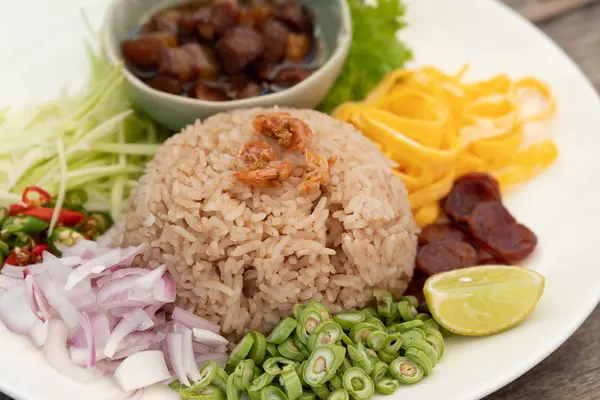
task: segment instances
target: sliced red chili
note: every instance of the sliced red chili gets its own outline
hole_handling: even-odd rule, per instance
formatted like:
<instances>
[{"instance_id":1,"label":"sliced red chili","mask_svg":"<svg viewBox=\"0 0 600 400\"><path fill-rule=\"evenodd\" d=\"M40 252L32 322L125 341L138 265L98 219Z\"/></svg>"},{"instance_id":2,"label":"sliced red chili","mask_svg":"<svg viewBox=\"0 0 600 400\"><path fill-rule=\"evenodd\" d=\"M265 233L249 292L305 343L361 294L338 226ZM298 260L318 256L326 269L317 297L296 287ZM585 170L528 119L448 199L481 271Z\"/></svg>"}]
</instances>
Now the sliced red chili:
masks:
<instances>
[{"instance_id":1,"label":"sliced red chili","mask_svg":"<svg viewBox=\"0 0 600 400\"><path fill-rule=\"evenodd\" d=\"M36 186L30 186L26 187L22 195L22 200L27 206L34 207L38 207L53 200L50 194L42 189Z\"/></svg>"},{"instance_id":2,"label":"sliced red chili","mask_svg":"<svg viewBox=\"0 0 600 400\"><path fill-rule=\"evenodd\" d=\"M48 244L38 244L32 248L31 253L33 256L37 257L42 255L44 251L49 252L51 252L50 248Z\"/></svg>"},{"instance_id":3,"label":"sliced red chili","mask_svg":"<svg viewBox=\"0 0 600 400\"><path fill-rule=\"evenodd\" d=\"M66 210L61 210L57 222L64 226L75 226L83 220L84 216L83 214L74 211ZM36 208L31 208L24 211L21 214L35 217L45 221L50 222L54 209L48 208L38 207L34 207Z\"/></svg>"},{"instance_id":4,"label":"sliced red chili","mask_svg":"<svg viewBox=\"0 0 600 400\"><path fill-rule=\"evenodd\" d=\"M13 252L4 260L3 265L3 266L7 264L15 266L18 265L17 260L16 254Z\"/></svg>"},{"instance_id":5,"label":"sliced red chili","mask_svg":"<svg viewBox=\"0 0 600 400\"><path fill-rule=\"evenodd\" d=\"M19 204L11 204L9 207L9 215L11 216L15 216L21 213L29 208L29 207Z\"/></svg>"}]
</instances>

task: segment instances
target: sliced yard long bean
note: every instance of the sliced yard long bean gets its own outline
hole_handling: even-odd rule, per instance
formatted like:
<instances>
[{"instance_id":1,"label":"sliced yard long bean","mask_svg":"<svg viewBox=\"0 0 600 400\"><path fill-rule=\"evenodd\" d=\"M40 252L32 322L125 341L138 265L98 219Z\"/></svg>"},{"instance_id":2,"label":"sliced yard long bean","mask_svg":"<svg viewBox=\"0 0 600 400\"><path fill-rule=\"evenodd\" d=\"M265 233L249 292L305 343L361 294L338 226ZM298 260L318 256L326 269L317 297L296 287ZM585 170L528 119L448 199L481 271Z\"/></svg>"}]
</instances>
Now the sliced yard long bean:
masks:
<instances>
[{"instance_id":1,"label":"sliced yard long bean","mask_svg":"<svg viewBox=\"0 0 600 400\"><path fill-rule=\"evenodd\" d=\"M298 348L294 342L294 339L288 338L284 343L280 344L277 348L282 357L297 361L302 361L306 358Z\"/></svg>"},{"instance_id":2,"label":"sliced yard long bean","mask_svg":"<svg viewBox=\"0 0 600 400\"><path fill-rule=\"evenodd\" d=\"M297 364L297 363L292 360L288 359L284 357L274 357L266 360L263 365L263 368L266 373L273 375L278 375L285 371L294 370Z\"/></svg>"},{"instance_id":3,"label":"sliced yard long bean","mask_svg":"<svg viewBox=\"0 0 600 400\"><path fill-rule=\"evenodd\" d=\"M404 344L405 347L409 346L410 342L414 341L415 340L424 340L425 338L425 332L419 329L412 329L401 333Z\"/></svg>"},{"instance_id":4,"label":"sliced yard long bean","mask_svg":"<svg viewBox=\"0 0 600 400\"><path fill-rule=\"evenodd\" d=\"M253 343L250 351L248 357L253 360L257 364L261 364L265 358L266 348L267 343L265 337L262 333L258 332L251 332L253 339Z\"/></svg>"},{"instance_id":5,"label":"sliced yard long bean","mask_svg":"<svg viewBox=\"0 0 600 400\"><path fill-rule=\"evenodd\" d=\"M386 363L391 363L398 355L398 353L389 353L383 350L382 350L378 352L378 358L382 361Z\"/></svg>"},{"instance_id":6,"label":"sliced yard long bean","mask_svg":"<svg viewBox=\"0 0 600 400\"><path fill-rule=\"evenodd\" d=\"M274 386L267 386L261 390L261 400L286 400L288 399L284 392L282 391L278 388Z\"/></svg>"},{"instance_id":7,"label":"sliced yard long bean","mask_svg":"<svg viewBox=\"0 0 600 400\"><path fill-rule=\"evenodd\" d=\"M347 391L341 388L339 388L332 392L328 398L328 400L349 400L349 395Z\"/></svg>"},{"instance_id":8,"label":"sliced yard long bean","mask_svg":"<svg viewBox=\"0 0 600 400\"><path fill-rule=\"evenodd\" d=\"M374 395L375 389L375 385L369 376L360 368L355 367L345 371L343 378L344 387L349 394L355 399L360 400L365 400L369 399Z\"/></svg>"},{"instance_id":9,"label":"sliced yard long bean","mask_svg":"<svg viewBox=\"0 0 600 400\"><path fill-rule=\"evenodd\" d=\"M386 376L389 370L388 368L388 364L382 361L378 361L374 366L374 367L370 375L371 379L376 383L378 382Z\"/></svg>"},{"instance_id":10,"label":"sliced yard long bean","mask_svg":"<svg viewBox=\"0 0 600 400\"><path fill-rule=\"evenodd\" d=\"M220 388L222 391L226 392L227 388L227 384L229 376L228 375L222 368L217 368L216 374L215 375L211 383L211 384L216 386ZM202 369L200 372L202 376ZM204 369L208 363L203 368Z\"/></svg>"},{"instance_id":11,"label":"sliced yard long bean","mask_svg":"<svg viewBox=\"0 0 600 400\"><path fill-rule=\"evenodd\" d=\"M410 321L394 324L390 326L390 330L397 332L402 332L400 333L407 331L411 329L422 328L424 328L424 324L422 320L415 319Z\"/></svg>"},{"instance_id":12,"label":"sliced yard long bean","mask_svg":"<svg viewBox=\"0 0 600 400\"><path fill-rule=\"evenodd\" d=\"M425 376L428 376L431 372L433 368L433 365L430 359L425 352L414 347L409 347L405 352L405 357L412 361L416 364L422 369Z\"/></svg>"},{"instance_id":13,"label":"sliced yard long bean","mask_svg":"<svg viewBox=\"0 0 600 400\"><path fill-rule=\"evenodd\" d=\"M374 367L374 363L370 356L367 354L366 349L362 343L359 343L355 346L348 346L348 353L352 361L353 366L360 368L367 373L367 375L371 373Z\"/></svg>"},{"instance_id":14,"label":"sliced yard long bean","mask_svg":"<svg viewBox=\"0 0 600 400\"><path fill-rule=\"evenodd\" d=\"M343 383L341 377L337 374L333 376L329 382L329 385L334 389L338 389L343 388Z\"/></svg>"},{"instance_id":15,"label":"sliced yard long bean","mask_svg":"<svg viewBox=\"0 0 600 400\"><path fill-rule=\"evenodd\" d=\"M311 392L304 391L300 397L299 396L298 400L315 400L316 398L316 397L315 393Z\"/></svg>"},{"instance_id":16,"label":"sliced yard long bean","mask_svg":"<svg viewBox=\"0 0 600 400\"><path fill-rule=\"evenodd\" d=\"M297 320L288 317L280 321L276 327L273 330L270 335L266 338L267 342L277 345L284 343L293 332L297 325Z\"/></svg>"},{"instance_id":17,"label":"sliced yard long bean","mask_svg":"<svg viewBox=\"0 0 600 400\"><path fill-rule=\"evenodd\" d=\"M238 390L245 390L249 387L252 382L255 373L254 369L255 363L251 360L242 360L237 366L234 371L232 375L233 379L233 383Z\"/></svg>"},{"instance_id":18,"label":"sliced yard long bean","mask_svg":"<svg viewBox=\"0 0 600 400\"><path fill-rule=\"evenodd\" d=\"M403 384L412 384L417 382L422 379L424 374L423 371L417 364L405 357L399 357L390 364L389 369L392 376L398 381Z\"/></svg>"},{"instance_id":19,"label":"sliced yard long bean","mask_svg":"<svg viewBox=\"0 0 600 400\"><path fill-rule=\"evenodd\" d=\"M368 336L366 341L367 345L370 349L377 350L382 349L385 344L387 340L387 333L381 330L371 331Z\"/></svg>"},{"instance_id":20,"label":"sliced yard long bean","mask_svg":"<svg viewBox=\"0 0 600 400\"><path fill-rule=\"evenodd\" d=\"M387 329L385 325L380 319L374 317L370 317L365 320L366 323L370 323L371 324L375 327L380 328L378 329L383 330Z\"/></svg>"},{"instance_id":21,"label":"sliced yard long bean","mask_svg":"<svg viewBox=\"0 0 600 400\"><path fill-rule=\"evenodd\" d=\"M428 314L424 313L420 313L416 315L415 319L417 320L426 321L432 319L432 317Z\"/></svg>"},{"instance_id":22,"label":"sliced yard long bean","mask_svg":"<svg viewBox=\"0 0 600 400\"><path fill-rule=\"evenodd\" d=\"M424 321L424 327L423 325L424 330L434 329L435 330L440 331L440 327L434 319L431 319Z\"/></svg>"},{"instance_id":23,"label":"sliced yard long bean","mask_svg":"<svg viewBox=\"0 0 600 400\"><path fill-rule=\"evenodd\" d=\"M393 301L392 294L388 292L383 290L376 289L372 291L377 303L377 310L379 315L383 317L392 317L393 313L392 309L393 307Z\"/></svg>"},{"instance_id":24,"label":"sliced yard long bean","mask_svg":"<svg viewBox=\"0 0 600 400\"><path fill-rule=\"evenodd\" d=\"M427 333L426 336L425 340L435 349L437 355L438 361L443 357L445 347L444 340L441 336L441 333L439 337L436 335L431 333Z\"/></svg>"},{"instance_id":25,"label":"sliced yard long bean","mask_svg":"<svg viewBox=\"0 0 600 400\"><path fill-rule=\"evenodd\" d=\"M413 296L401 296L399 299L399 301L407 301L410 305L416 309L419 305L419 301L418 301L417 297Z\"/></svg>"},{"instance_id":26,"label":"sliced yard long bean","mask_svg":"<svg viewBox=\"0 0 600 400\"><path fill-rule=\"evenodd\" d=\"M298 320L298 324L295 332L297 337L302 343L306 345L308 344L309 336L313 333L316 328L322 321L320 310L310 306L302 311Z\"/></svg>"},{"instance_id":27,"label":"sliced yard long bean","mask_svg":"<svg viewBox=\"0 0 600 400\"><path fill-rule=\"evenodd\" d=\"M231 352L227 364L228 368L235 368L241 361L247 357L251 350L254 340L253 336L250 334L246 334L242 339L235 347Z\"/></svg>"},{"instance_id":28,"label":"sliced yard long bean","mask_svg":"<svg viewBox=\"0 0 600 400\"><path fill-rule=\"evenodd\" d=\"M347 369L352 368L352 362L346 357L345 357L341 364L340 369L341 372L345 372Z\"/></svg>"},{"instance_id":29,"label":"sliced yard long bean","mask_svg":"<svg viewBox=\"0 0 600 400\"><path fill-rule=\"evenodd\" d=\"M413 321L418 313L415 307L408 301L401 301L397 303L397 307L400 317L405 321Z\"/></svg>"},{"instance_id":30,"label":"sliced yard long bean","mask_svg":"<svg viewBox=\"0 0 600 400\"><path fill-rule=\"evenodd\" d=\"M366 317L364 313L359 311L351 311L347 312L342 312L334 315L333 320L339 324L344 330L349 330L356 324L365 321Z\"/></svg>"},{"instance_id":31,"label":"sliced yard long bean","mask_svg":"<svg viewBox=\"0 0 600 400\"><path fill-rule=\"evenodd\" d=\"M375 389L377 393L384 395L388 395L392 394L400 387L400 383L398 380L388 377L384 377L379 381L375 383Z\"/></svg>"},{"instance_id":32,"label":"sliced yard long bean","mask_svg":"<svg viewBox=\"0 0 600 400\"><path fill-rule=\"evenodd\" d=\"M327 306L320 302L316 301L312 300L314 301L309 301L308 306L313 308L317 310L319 313L322 321L329 320L331 319L331 315Z\"/></svg>"},{"instance_id":33,"label":"sliced yard long bean","mask_svg":"<svg viewBox=\"0 0 600 400\"><path fill-rule=\"evenodd\" d=\"M438 360L437 353L434 347L430 344L424 340L413 340L408 345L408 349L412 348L416 348L420 350L425 353L430 360L433 368L437 365Z\"/></svg>"},{"instance_id":34,"label":"sliced yard long bean","mask_svg":"<svg viewBox=\"0 0 600 400\"><path fill-rule=\"evenodd\" d=\"M227 400L240 400L241 398L241 391L236 386L233 382L234 378L233 374L228 377L226 389Z\"/></svg>"},{"instance_id":35,"label":"sliced yard long bean","mask_svg":"<svg viewBox=\"0 0 600 400\"><path fill-rule=\"evenodd\" d=\"M365 316L366 318L371 317L378 317L378 314L376 310L372 308L366 308L361 310Z\"/></svg>"},{"instance_id":36,"label":"sliced yard long bean","mask_svg":"<svg viewBox=\"0 0 600 400\"><path fill-rule=\"evenodd\" d=\"M338 344L341 339L343 333L342 329L339 324L332 320L328 320L320 323L316 328L314 332L310 337L308 343L308 351L314 351L318 347L323 345L332 344Z\"/></svg>"},{"instance_id":37,"label":"sliced yard long bean","mask_svg":"<svg viewBox=\"0 0 600 400\"><path fill-rule=\"evenodd\" d=\"M264 373L252 381L252 382L248 388L247 387L248 392L259 392L264 388L271 384L271 383L274 379L277 376L268 373Z\"/></svg>"},{"instance_id":38,"label":"sliced yard long bean","mask_svg":"<svg viewBox=\"0 0 600 400\"><path fill-rule=\"evenodd\" d=\"M354 325L350 331L350 339L355 343L361 343L365 341L368 337L370 333L376 330L380 330L378 326L366 321Z\"/></svg>"},{"instance_id":39,"label":"sliced yard long bean","mask_svg":"<svg viewBox=\"0 0 600 400\"><path fill-rule=\"evenodd\" d=\"M296 400L301 396L303 391L302 387L302 383L299 377L294 370L290 370L282 373L279 377L279 381L281 385L284 389L287 396L289 400Z\"/></svg>"},{"instance_id":40,"label":"sliced yard long bean","mask_svg":"<svg viewBox=\"0 0 600 400\"><path fill-rule=\"evenodd\" d=\"M382 350L390 354L398 353L402 347L404 342L402 334L397 332L388 334L387 340Z\"/></svg>"},{"instance_id":41,"label":"sliced yard long bean","mask_svg":"<svg viewBox=\"0 0 600 400\"><path fill-rule=\"evenodd\" d=\"M280 354L277 349L277 347L276 345L271 343L267 343L266 348L267 353L272 357L276 357L280 355Z\"/></svg>"},{"instance_id":42,"label":"sliced yard long bean","mask_svg":"<svg viewBox=\"0 0 600 400\"><path fill-rule=\"evenodd\" d=\"M341 365L345 357L346 351L344 347L337 345L324 345L316 349L308 360L303 372L303 379L305 383L312 387L322 385L329 381L337 371Z\"/></svg>"},{"instance_id":43,"label":"sliced yard long bean","mask_svg":"<svg viewBox=\"0 0 600 400\"><path fill-rule=\"evenodd\" d=\"M299 304L294 305L292 311L295 319L298 320L300 316L300 315L306 307L304 304L303 304L297 303Z\"/></svg>"},{"instance_id":44,"label":"sliced yard long bean","mask_svg":"<svg viewBox=\"0 0 600 400\"><path fill-rule=\"evenodd\" d=\"M313 391L319 399L326 400L328 399L331 393L329 389L328 389L326 385L322 385L313 387L312 388Z\"/></svg>"},{"instance_id":45,"label":"sliced yard long bean","mask_svg":"<svg viewBox=\"0 0 600 400\"><path fill-rule=\"evenodd\" d=\"M226 399L225 395L221 389L215 386L210 385L206 387L199 390L191 399L196 400L224 400Z\"/></svg>"},{"instance_id":46,"label":"sliced yard long bean","mask_svg":"<svg viewBox=\"0 0 600 400\"><path fill-rule=\"evenodd\" d=\"M298 337L294 336L293 339L295 345L298 349L302 355L304 359L308 358L309 357L311 353L309 350L308 346L304 345L300 340ZM313 336L315 335L311 335L311 337Z\"/></svg>"}]
</instances>

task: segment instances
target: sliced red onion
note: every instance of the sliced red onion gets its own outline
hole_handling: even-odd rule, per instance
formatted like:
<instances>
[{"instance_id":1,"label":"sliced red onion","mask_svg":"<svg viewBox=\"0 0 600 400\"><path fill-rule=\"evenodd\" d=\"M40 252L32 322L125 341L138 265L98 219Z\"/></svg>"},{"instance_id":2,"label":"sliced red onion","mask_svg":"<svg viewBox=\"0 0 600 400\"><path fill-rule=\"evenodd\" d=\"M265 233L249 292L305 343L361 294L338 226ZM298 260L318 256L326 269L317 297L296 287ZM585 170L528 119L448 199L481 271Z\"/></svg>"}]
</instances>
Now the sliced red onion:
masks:
<instances>
[{"instance_id":1,"label":"sliced red onion","mask_svg":"<svg viewBox=\"0 0 600 400\"><path fill-rule=\"evenodd\" d=\"M152 298L148 290L141 290L136 286L137 276L128 276L120 279L111 281L98 290L97 296L99 306L107 310L120 307L143 307L157 303Z\"/></svg>"},{"instance_id":2,"label":"sliced red onion","mask_svg":"<svg viewBox=\"0 0 600 400\"><path fill-rule=\"evenodd\" d=\"M163 274L161 279L162 285L158 285L154 286L153 296L154 300L158 301L162 303L171 303L175 301L176 297L176 284L174 280L170 274Z\"/></svg>"},{"instance_id":3,"label":"sliced red onion","mask_svg":"<svg viewBox=\"0 0 600 400\"><path fill-rule=\"evenodd\" d=\"M96 347L94 331L89 317L84 311L81 315L81 320L80 324L85 336L86 340L87 349L89 353L89 357L88 368L93 368L96 364Z\"/></svg>"},{"instance_id":4,"label":"sliced red onion","mask_svg":"<svg viewBox=\"0 0 600 400\"><path fill-rule=\"evenodd\" d=\"M17 279L24 279L24 275L25 267L19 266L15 266L8 264L4 264L0 273L1 274L5 276Z\"/></svg>"},{"instance_id":5,"label":"sliced red onion","mask_svg":"<svg viewBox=\"0 0 600 400\"><path fill-rule=\"evenodd\" d=\"M119 366L114 373L114 377L121 388L125 391L130 391L149 386L170 378L171 375L167 368L163 353L159 350L150 350L134 354L126 358Z\"/></svg>"},{"instance_id":6,"label":"sliced red onion","mask_svg":"<svg viewBox=\"0 0 600 400\"><path fill-rule=\"evenodd\" d=\"M186 375L193 381L197 381L201 379L200 373L194 357L195 357L193 347L192 331L188 328L181 325L182 345L182 350L183 362L185 370Z\"/></svg>"},{"instance_id":7,"label":"sliced red onion","mask_svg":"<svg viewBox=\"0 0 600 400\"><path fill-rule=\"evenodd\" d=\"M85 240L78 240L73 246L69 246L61 243L56 243L56 246L61 252L64 257L69 257L73 256L85 258L91 258L99 247L97 243L93 241Z\"/></svg>"},{"instance_id":8,"label":"sliced red onion","mask_svg":"<svg viewBox=\"0 0 600 400\"><path fill-rule=\"evenodd\" d=\"M157 323L158 319L156 315L156 314L163 306L164 305L159 303L157 304L151 305L144 308L144 312L152 319L155 325L159 325L161 324ZM164 321L161 322L164 323Z\"/></svg>"},{"instance_id":9,"label":"sliced red onion","mask_svg":"<svg viewBox=\"0 0 600 400\"><path fill-rule=\"evenodd\" d=\"M45 267L51 278L59 283L64 284L68 276L71 272L73 268L65 266L61 263L59 258L48 252L43 252L42 256L44 261L39 265L39 268ZM30 270L34 267L28 267Z\"/></svg>"},{"instance_id":10,"label":"sliced red onion","mask_svg":"<svg viewBox=\"0 0 600 400\"><path fill-rule=\"evenodd\" d=\"M104 346L108 340L110 336L111 332L111 328L110 321L107 315L103 313L101 313L92 317L91 318L91 323L93 328L96 341L96 346Z\"/></svg>"},{"instance_id":11,"label":"sliced red onion","mask_svg":"<svg viewBox=\"0 0 600 400\"><path fill-rule=\"evenodd\" d=\"M176 306L172 314L172 319L178 322L191 329L197 328L207 330L216 333L220 333L220 327L212 322L198 316L188 311Z\"/></svg>"},{"instance_id":12,"label":"sliced red onion","mask_svg":"<svg viewBox=\"0 0 600 400\"><path fill-rule=\"evenodd\" d=\"M0 288L5 289L10 289L10 288L19 284L22 284L22 280L14 278L4 275L0 275Z\"/></svg>"},{"instance_id":13,"label":"sliced red onion","mask_svg":"<svg viewBox=\"0 0 600 400\"><path fill-rule=\"evenodd\" d=\"M118 249L114 249L102 255L86 261L77 267L68 275L66 285L65 283L65 288L69 290L78 283L90 276L97 275L103 272L108 268L113 266L121 261L121 251Z\"/></svg>"},{"instance_id":14,"label":"sliced red onion","mask_svg":"<svg viewBox=\"0 0 600 400\"><path fill-rule=\"evenodd\" d=\"M193 341L192 343L192 347L194 351L194 354L205 354L213 352L213 349L203 344Z\"/></svg>"},{"instance_id":15,"label":"sliced red onion","mask_svg":"<svg viewBox=\"0 0 600 400\"><path fill-rule=\"evenodd\" d=\"M104 355L110 358L112 358L116 351L120 343L126 336L132 332L144 330L151 328L153 326L153 322L143 310L138 309L128 318L121 320L113 330L106 344L104 351Z\"/></svg>"},{"instance_id":16,"label":"sliced red onion","mask_svg":"<svg viewBox=\"0 0 600 400\"><path fill-rule=\"evenodd\" d=\"M29 336L34 344L38 347L42 347L46 341L48 330L48 325L49 327L48 321L44 322L40 320L37 320L32 328L29 333Z\"/></svg>"},{"instance_id":17,"label":"sliced red onion","mask_svg":"<svg viewBox=\"0 0 600 400\"><path fill-rule=\"evenodd\" d=\"M49 365L60 373L71 378L81 382L90 382L94 379L94 375L89 371L73 364L70 360L66 344L69 332L69 327L59 320L52 320L48 321L48 333L43 351L46 361Z\"/></svg>"},{"instance_id":18,"label":"sliced red onion","mask_svg":"<svg viewBox=\"0 0 600 400\"><path fill-rule=\"evenodd\" d=\"M161 343L166 338L166 334L161 332L145 331L143 332L134 332L128 335L121 343L118 350L113 357L115 359L119 359L127 357L140 351L144 351L149 349L156 344Z\"/></svg>"},{"instance_id":19,"label":"sliced red onion","mask_svg":"<svg viewBox=\"0 0 600 400\"><path fill-rule=\"evenodd\" d=\"M207 330L195 328L193 331L194 340L205 345L209 347L214 348L218 346L226 345L230 342L226 338Z\"/></svg>"},{"instance_id":20,"label":"sliced red onion","mask_svg":"<svg viewBox=\"0 0 600 400\"><path fill-rule=\"evenodd\" d=\"M73 333L79 327L80 319L80 314L76 307L71 303L65 294L63 287L54 281L49 281L45 295L52 307L57 311L61 318Z\"/></svg>"},{"instance_id":21,"label":"sliced red onion","mask_svg":"<svg viewBox=\"0 0 600 400\"><path fill-rule=\"evenodd\" d=\"M180 382L186 386L191 386L189 381L185 370L185 366L183 358L183 338L181 334L177 333L169 333L166 338L169 356L169 363L176 377Z\"/></svg>"},{"instance_id":22,"label":"sliced red onion","mask_svg":"<svg viewBox=\"0 0 600 400\"><path fill-rule=\"evenodd\" d=\"M103 287L105 284L113 280L117 280L125 277L130 275L134 275L139 276L149 274L150 270L143 268L123 268L113 271L107 271L101 274L99 278L96 281L96 286L99 288Z\"/></svg>"},{"instance_id":23,"label":"sliced red onion","mask_svg":"<svg viewBox=\"0 0 600 400\"><path fill-rule=\"evenodd\" d=\"M35 314L43 321L48 321L51 317L49 310L50 306L47 300L44 296L41 290L37 284L33 275L27 275L25 279L25 283L31 307Z\"/></svg>"},{"instance_id":24,"label":"sliced red onion","mask_svg":"<svg viewBox=\"0 0 600 400\"><path fill-rule=\"evenodd\" d=\"M114 247L118 245L119 239L123 232L124 228L124 223L117 223L97 239L97 244L102 247Z\"/></svg>"},{"instance_id":25,"label":"sliced red onion","mask_svg":"<svg viewBox=\"0 0 600 400\"><path fill-rule=\"evenodd\" d=\"M91 361L91 353L89 349L85 347L76 347L72 346L68 349L70 359L73 364L81 366L87 366ZM98 367L99 362L107 358L103 355L103 348L96 348L95 353L95 363Z\"/></svg>"},{"instance_id":26,"label":"sliced red onion","mask_svg":"<svg viewBox=\"0 0 600 400\"><path fill-rule=\"evenodd\" d=\"M150 271L145 275L141 276L137 279L136 284L143 289L152 289L156 286L163 283L160 282L162 277L166 270L166 266L164 264Z\"/></svg>"},{"instance_id":27,"label":"sliced red onion","mask_svg":"<svg viewBox=\"0 0 600 400\"><path fill-rule=\"evenodd\" d=\"M102 360L98 360L96 365L95 374L98 376L112 376L120 364L121 364L122 360L108 360L104 359Z\"/></svg>"},{"instance_id":28,"label":"sliced red onion","mask_svg":"<svg viewBox=\"0 0 600 400\"><path fill-rule=\"evenodd\" d=\"M83 260L81 257L73 256L69 257L64 257L60 258L60 261L63 266L70 267L75 267L81 264L82 264Z\"/></svg>"},{"instance_id":29,"label":"sliced red onion","mask_svg":"<svg viewBox=\"0 0 600 400\"><path fill-rule=\"evenodd\" d=\"M9 289L0 297L0 318L9 330L13 332L23 334L28 333L39 319L31 308L28 299L26 285L22 283Z\"/></svg>"}]
</instances>

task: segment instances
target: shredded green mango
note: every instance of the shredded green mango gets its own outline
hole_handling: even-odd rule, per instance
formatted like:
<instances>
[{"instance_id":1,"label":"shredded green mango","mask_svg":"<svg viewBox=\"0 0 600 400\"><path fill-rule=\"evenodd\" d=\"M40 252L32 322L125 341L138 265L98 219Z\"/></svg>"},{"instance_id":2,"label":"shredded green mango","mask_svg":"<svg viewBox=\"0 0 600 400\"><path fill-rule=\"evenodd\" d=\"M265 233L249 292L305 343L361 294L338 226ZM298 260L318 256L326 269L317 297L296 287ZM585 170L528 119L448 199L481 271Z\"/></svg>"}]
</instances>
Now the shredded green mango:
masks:
<instances>
[{"instance_id":1,"label":"shredded green mango","mask_svg":"<svg viewBox=\"0 0 600 400\"><path fill-rule=\"evenodd\" d=\"M378 0L374 2L363 0L347 0L351 8L353 24L353 38L348 57L340 75L334 86L319 107L322 112L329 112L339 105L346 102L363 100L371 89L375 87L386 74L396 69L403 67L406 62L412 59L412 53L396 36L397 32L405 26L402 18L406 9L400 0Z\"/></svg>"},{"instance_id":2,"label":"shredded green mango","mask_svg":"<svg viewBox=\"0 0 600 400\"><path fill-rule=\"evenodd\" d=\"M129 192L143 171L145 164L155 152L161 139L159 129L149 118L133 108L126 95L122 67L113 67L103 53L95 51L88 45L88 54L90 62L90 75L88 81L79 92L71 95L65 91L55 100L46 104L27 105L0 115L0 204L9 204L19 200L19 195L27 186L35 185L43 188L59 199L64 198L64 192L77 188L84 188L90 197L86 207L101 211L110 211L115 220L121 217Z\"/></svg>"}]
</instances>

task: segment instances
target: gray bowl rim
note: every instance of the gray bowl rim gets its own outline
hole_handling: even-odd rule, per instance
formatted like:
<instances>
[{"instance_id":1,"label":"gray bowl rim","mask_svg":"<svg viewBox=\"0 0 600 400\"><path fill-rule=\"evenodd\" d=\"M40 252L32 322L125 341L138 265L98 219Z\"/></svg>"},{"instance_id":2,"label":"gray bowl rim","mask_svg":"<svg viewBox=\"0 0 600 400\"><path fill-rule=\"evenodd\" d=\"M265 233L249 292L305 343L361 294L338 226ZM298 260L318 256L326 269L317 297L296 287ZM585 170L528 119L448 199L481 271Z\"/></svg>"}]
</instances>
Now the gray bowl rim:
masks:
<instances>
[{"instance_id":1,"label":"gray bowl rim","mask_svg":"<svg viewBox=\"0 0 600 400\"><path fill-rule=\"evenodd\" d=\"M297 95L307 89L311 84L316 83L323 79L328 70L334 68L339 63L344 63L351 44L353 28L350 8L346 0L336 0L341 7L342 23L338 36L337 46L325 63L306 79L290 88L276 93L240 100L233 100L222 102L215 102L190 98L159 91L150 87L130 72L128 68L123 67L122 71L126 79L137 89L166 102L173 102L187 106L201 106L218 111L225 107L248 108L256 106L257 101L263 103L270 100L273 104L277 104L290 96ZM114 65L119 65L124 62L120 50L120 43L114 43L111 39L114 18L116 14L127 0L112 0L104 18L102 26L102 44L110 62Z\"/></svg>"}]
</instances>

